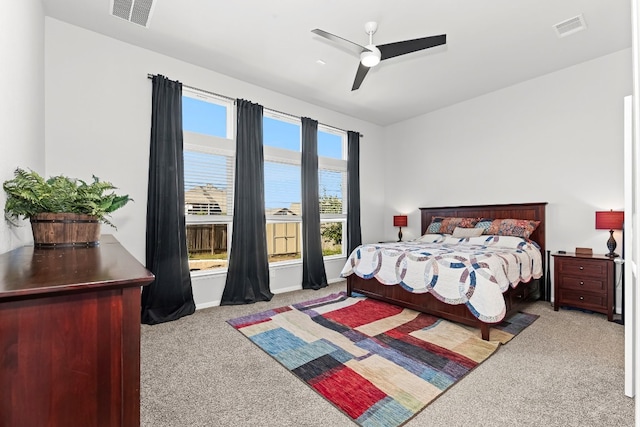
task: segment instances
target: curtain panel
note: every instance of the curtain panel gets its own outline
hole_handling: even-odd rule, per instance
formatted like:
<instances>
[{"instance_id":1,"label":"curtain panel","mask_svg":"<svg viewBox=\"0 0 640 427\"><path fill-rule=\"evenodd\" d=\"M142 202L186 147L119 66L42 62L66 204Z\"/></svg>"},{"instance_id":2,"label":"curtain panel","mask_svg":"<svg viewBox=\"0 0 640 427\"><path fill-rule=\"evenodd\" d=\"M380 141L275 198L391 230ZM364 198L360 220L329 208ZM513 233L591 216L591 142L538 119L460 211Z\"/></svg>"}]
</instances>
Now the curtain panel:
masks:
<instances>
[{"instance_id":1,"label":"curtain panel","mask_svg":"<svg viewBox=\"0 0 640 427\"><path fill-rule=\"evenodd\" d=\"M263 106L244 100L237 100L237 122L234 206L231 248L225 286L220 305L233 305L254 303L260 301L270 301L274 294L270 292L266 233L266 225L264 183L263 120Z\"/></svg>"},{"instance_id":2,"label":"curtain panel","mask_svg":"<svg viewBox=\"0 0 640 427\"><path fill-rule=\"evenodd\" d=\"M160 75L153 77L150 149L147 204L146 239L146 268L156 276L153 283L143 288L141 306L141 322L147 324L155 324L174 320L193 313L195 309L188 260L185 219L182 114L182 84Z\"/></svg>"},{"instance_id":3,"label":"curtain panel","mask_svg":"<svg viewBox=\"0 0 640 427\"><path fill-rule=\"evenodd\" d=\"M318 121L303 116L302 121L302 147L301 170L302 198L302 259L303 265L302 288L316 290L327 286L327 280L323 257L320 224L319 189L318 162L318 148L317 137Z\"/></svg>"},{"instance_id":4,"label":"curtain panel","mask_svg":"<svg viewBox=\"0 0 640 427\"><path fill-rule=\"evenodd\" d=\"M348 138L347 179L347 203L348 207L347 218L347 253L349 254L358 246L362 243L361 235L360 204L359 158L359 142L360 136L359 132L347 131Z\"/></svg>"}]
</instances>

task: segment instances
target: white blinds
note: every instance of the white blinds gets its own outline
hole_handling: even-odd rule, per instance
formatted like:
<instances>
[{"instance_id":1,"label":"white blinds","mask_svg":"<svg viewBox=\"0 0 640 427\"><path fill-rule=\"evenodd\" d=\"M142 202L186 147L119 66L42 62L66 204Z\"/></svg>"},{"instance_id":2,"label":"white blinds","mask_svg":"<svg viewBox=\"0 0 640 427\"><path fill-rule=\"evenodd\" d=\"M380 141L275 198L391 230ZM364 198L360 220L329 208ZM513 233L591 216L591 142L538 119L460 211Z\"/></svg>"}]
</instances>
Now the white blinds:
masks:
<instances>
[{"instance_id":1,"label":"white blinds","mask_svg":"<svg viewBox=\"0 0 640 427\"><path fill-rule=\"evenodd\" d=\"M211 215L231 217L233 213L233 192L234 160L231 156L184 149L184 157L185 207L187 215L209 216Z\"/></svg>"}]
</instances>

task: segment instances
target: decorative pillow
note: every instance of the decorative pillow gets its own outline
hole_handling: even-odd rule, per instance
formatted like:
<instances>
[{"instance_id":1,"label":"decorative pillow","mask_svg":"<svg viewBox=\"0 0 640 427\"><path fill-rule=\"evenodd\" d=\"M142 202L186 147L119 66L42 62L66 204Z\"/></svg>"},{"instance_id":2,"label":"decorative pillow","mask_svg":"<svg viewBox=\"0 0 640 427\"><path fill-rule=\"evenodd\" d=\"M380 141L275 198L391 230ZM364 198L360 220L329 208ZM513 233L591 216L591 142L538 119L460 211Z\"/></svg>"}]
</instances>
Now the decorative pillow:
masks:
<instances>
[{"instance_id":1,"label":"decorative pillow","mask_svg":"<svg viewBox=\"0 0 640 427\"><path fill-rule=\"evenodd\" d=\"M481 228L466 228L456 227L453 232L452 236L456 238L461 238L478 237L482 234L484 230Z\"/></svg>"},{"instance_id":2,"label":"decorative pillow","mask_svg":"<svg viewBox=\"0 0 640 427\"><path fill-rule=\"evenodd\" d=\"M426 234L435 234L440 233L440 231L442 223L443 218L441 217L434 217L433 216L432 221L428 227L427 226Z\"/></svg>"},{"instance_id":3,"label":"decorative pillow","mask_svg":"<svg viewBox=\"0 0 640 427\"><path fill-rule=\"evenodd\" d=\"M487 230L491 225L493 221L493 219L491 218L480 218L478 222L477 222L475 226L476 228L480 228L484 230ZM487 234L486 232L482 234Z\"/></svg>"},{"instance_id":4,"label":"decorative pillow","mask_svg":"<svg viewBox=\"0 0 640 427\"><path fill-rule=\"evenodd\" d=\"M433 217L431 223L425 232L429 233L452 234L456 227L467 228L473 228L476 224L479 218L451 217Z\"/></svg>"},{"instance_id":5,"label":"decorative pillow","mask_svg":"<svg viewBox=\"0 0 640 427\"><path fill-rule=\"evenodd\" d=\"M531 237L530 236L540 223L540 221L521 219L494 219L488 227L484 229L483 234L493 235L512 236L527 238Z\"/></svg>"}]
</instances>

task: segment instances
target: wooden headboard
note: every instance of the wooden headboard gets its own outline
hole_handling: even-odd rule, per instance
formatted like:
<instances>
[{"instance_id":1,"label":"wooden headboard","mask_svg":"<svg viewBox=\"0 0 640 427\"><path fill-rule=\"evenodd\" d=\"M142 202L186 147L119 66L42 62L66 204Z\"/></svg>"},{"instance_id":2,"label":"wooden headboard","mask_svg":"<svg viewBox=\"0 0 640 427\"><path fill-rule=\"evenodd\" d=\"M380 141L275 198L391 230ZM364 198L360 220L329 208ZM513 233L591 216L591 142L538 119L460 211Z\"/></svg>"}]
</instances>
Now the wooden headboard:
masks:
<instances>
[{"instance_id":1,"label":"wooden headboard","mask_svg":"<svg viewBox=\"0 0 640 427\"><path fill-rule=\"evenodd\" d=\"M421 214L421 234L424 234L433 217L480 217L498 219L527 219L540 221L539 225L529 238L535 242L540 246L543 260L546 252L545 209L547 202L540 203L505 204L491 205L480 205L448 207L440 207L420 208Z\"/></svg>"}]
</instances>

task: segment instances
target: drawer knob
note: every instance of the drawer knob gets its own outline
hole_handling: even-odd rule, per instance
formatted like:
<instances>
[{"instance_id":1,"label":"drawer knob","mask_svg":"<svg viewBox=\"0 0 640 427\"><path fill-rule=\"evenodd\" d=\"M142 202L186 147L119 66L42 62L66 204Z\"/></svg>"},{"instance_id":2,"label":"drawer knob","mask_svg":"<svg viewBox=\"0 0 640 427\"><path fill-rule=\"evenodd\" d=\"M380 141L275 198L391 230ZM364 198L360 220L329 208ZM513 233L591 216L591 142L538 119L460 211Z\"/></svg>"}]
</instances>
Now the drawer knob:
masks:
<instances>
[{"instance_id":1,"label":"drawer knob","mask_svg":"<svg viewBox=\"0 0 640 427\"><path fill-rule=\"evenodd\" d=\"M582 296L579 297L580 300L584 300L584 297Z\"/></svg>"},{"instance_id":2,"label":"drawer knob","mask_svg":"<svg viewBox=\"0 0 640 427\"><path fill-rule=\"evenodd\" d=\"M584 270L584 267L583 266L579 266L579 270Z\"/></svg>"},{"instance_id":3,"label":"drawer knob","mask_svg":"<svg viewBox=\"0 0 640 427\"><path fill-rule=\"evenodd\" d=\"M584 285L584 282L582 281L581 280L580 285Z\"/></svg>"}]
</instances>

